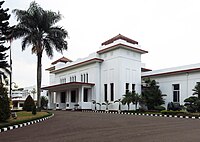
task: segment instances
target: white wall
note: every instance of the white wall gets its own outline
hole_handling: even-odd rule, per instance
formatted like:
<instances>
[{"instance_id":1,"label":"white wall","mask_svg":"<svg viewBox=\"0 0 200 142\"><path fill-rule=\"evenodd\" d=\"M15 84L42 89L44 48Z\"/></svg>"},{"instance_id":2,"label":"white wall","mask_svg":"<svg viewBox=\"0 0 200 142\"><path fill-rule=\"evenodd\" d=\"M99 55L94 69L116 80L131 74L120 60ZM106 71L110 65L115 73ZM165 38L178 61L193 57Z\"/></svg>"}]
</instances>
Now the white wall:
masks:
<instances>
[{"instance_id":1,"label":"white wall","mask_svg":"<svg viewBox=\"0 0 200 142\"><path fill-rule=\"evenodd\" d=\"M162 93L167 95L168 96L164 97L165 99L165 106L167 107L168 102L174 101L173 100L173 84L180 84L180 104L182 105L184 104L184 100L190 96L192 96L193 93L192 88L193 90L197 82L200 82L200 72L194 72L192 73L186 73L171 75L160 76L152 77L150 78L155 80L160 84L158 84L160 87L160 91L161 89Z\"/></svg>"}]
</instances>

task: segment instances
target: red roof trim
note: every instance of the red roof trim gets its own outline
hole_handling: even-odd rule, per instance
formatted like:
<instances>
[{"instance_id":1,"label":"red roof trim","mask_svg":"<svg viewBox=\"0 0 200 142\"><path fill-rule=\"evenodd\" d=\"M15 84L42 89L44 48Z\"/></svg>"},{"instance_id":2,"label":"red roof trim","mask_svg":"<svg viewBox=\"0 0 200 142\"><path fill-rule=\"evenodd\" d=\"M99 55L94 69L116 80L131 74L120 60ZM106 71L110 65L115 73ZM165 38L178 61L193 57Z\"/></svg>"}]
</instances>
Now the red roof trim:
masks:
<instances>
[{"instance_id":1,"label":"red roof trim","mask_svg":"<svg viewBox=\"0 0 200 142\"><path fill-rule=\"evenodd\" d=\"M130 46L119 43L119 44L114 45L110 47L97 51L98 55L99 54L106 52L110 50L112 50L112 48L116 48L117 46L119 48L121 46L128 48L132 50L136 50L138 52L143 53L147 53L149 52L138 48L137 48Z\"/></svg>"},{"instance_id":2,"label":"red roof trim","mask_svg":"<svg viewBox=\"0 0 200 142\"><path fill-rule=\"evenodd\" d=\"M143 72L152 71L151 69L143 68L141 68L142 73Z\"/></svg>"},{"instance_id":3,"label":"red roof trim","mask_svg":"<svg viewBox=\"0 0 200 142\"><path fill-rule=\"evenodd\" d=\"M51 67L48 68L44 70L49 71L55 70L55 66Z\"/></svg>"},{"instance_id":4,"label":"red roof trim","mask_svg":"<svg viewBox=\"0 0 200 142\"><path fill-rule=\"evenodd\" d=\"M93 86L96 84L92 83L78 82L69 82L67 83L60 84L49 86L43 87L40 89L44 90L48 90L54 87L63 87L67 85L89 85Z\"/></svg>"},{"instance_id":5,"label":"red roof trim","mask_svg":"<svg viewBox=\"0 0 200 142\"><path fill-rule=\"evenodd\" d=\"M141 77L151 77L156 76L169 75L178 74L182 73L193 72L200 71L200 68L192 68L194 69L189 69L176 71L168 72L155 74L149 75L145 75Z\"/></svg>"},{"instance_id":6,"label":"red roof trim","mask_svg":"<svg viewBox=\"0 0 200 142\"><path fill-rule=\"evenodd\" d=\"M129 38L124 36L120 34L102 43L101 45L107 45L114 42L115 41L119 39L121 39L133 44L138 44L138 42Z\"/></svg>"},{"instance_id":7,"label":"red roof trim","mask_svg":"<svg viewBox=\"0 0 200 142\"><path fill-rule=\"evenodd\" d=\"M78 65L84 64L91 61L95 61L95 60L99 62L103 62L105 60L97 58L92 58L94 59L87 60L73 65L66 67L56 70L51 71L51 73L58 72L64 70L68 68L74 67Z\"/></svg>"},{"instance_id":8,"label":"red roof trim","mask_svg":"<svg viewBox=\"0 0 200 142\"><path fill-rule=\"evenodd\" d=\"M63 63L71 62L73 61L65 57L63 57L51 63L53 65L59 62L65 62Z\"/></svg>"}]
</instances>

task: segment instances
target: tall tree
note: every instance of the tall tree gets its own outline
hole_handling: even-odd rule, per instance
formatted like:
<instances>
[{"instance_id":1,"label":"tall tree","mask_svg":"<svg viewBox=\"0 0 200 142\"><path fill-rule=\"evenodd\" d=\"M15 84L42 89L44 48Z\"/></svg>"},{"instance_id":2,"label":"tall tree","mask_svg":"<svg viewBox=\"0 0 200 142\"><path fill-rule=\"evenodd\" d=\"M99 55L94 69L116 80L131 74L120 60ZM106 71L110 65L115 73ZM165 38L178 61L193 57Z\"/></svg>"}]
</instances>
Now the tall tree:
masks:
<instances>
[{"instance_id":1,"label":"tall tree","mask_svg":"<svg viewBox=\"0 0 200 142\"><path fill-rule=\"evenodd\" d=\"M5 52L6 51L11 47L5 47L4 44L9 38L11 34L12 30L13 27L9 27L9 23L8 21L10 17L9 13L8 15L7 13L9 9L8 8L6 9L1 8L1 6L4 2L5 1L0 1L0 69L1 67L0 75L4 77L4 79L7 77L5 73L10 74L10 72L9 67L10 67L6 59L8 57Z\"/></svg>"},{"instance_id":2,"label":"tall tree","mask_svg":"<svg viewBox=\"0 0 200 142\"><path fill-rule=\"evenodd\" d=\"M10 17L11 16L7 14L8 8L6 9L1 8L1 7L4 2L5 1L0 1L0 70L1 68L0 75L1 79L3 75L4 79L7 78L5 72L10 73L9 66L8 62L6 60L7 56L5 52L5 51L9 49L11 47L5 47L4 44L8 38L8 37L11 33L13 28L9 27L9 23L8 21ZM7 90L4 86L4 85L0 79L0 122L2 121L6 121L10 116L10 102L8 96Z\"/></svg>"},{"instance_id":3,"label":"tall tree","mask_svg":"<svg viewBox=\"0 0 200 142\"><path fill-rule=\"evenodd\" d=\"M13 35L12 35L14 39L23 38L22 41L22 51L26 49L26 47L30 46L31 44L32 48L32 53L37 55L37 60L37 104L39 108L41 105L40 101L41 97L40 96L41 92L42 66L42 59L43 51L45 51L48 57L52 58L53 56L53 48L57 51L62 53L63 50L67 50L67 41L65 41L65 39L68 35L67 31L63 28L58 26L55 26L56 23L61 20L61 14L59 13L53 12L50 10L45 10L39 6L36 2L33 1L27 10L22 10L16 9L12 12L16 15L18 23L15 27L14 30Z\"/></svg>"},{"instance_id":4,"label":"tall tree","mask_svg":"<svg viewBox=\"0 0 200 142\"><path fill-rule=\"evenodd\" d=\"M159 106L165 103L164 102L164 101L162 93L158 86L156 81L154 80L152 80L148 78L148 79L145 80L146 85L147 86L143 87L142 92L142 97L143 101L149 110L154 110L155 108L153 107L158 106Z\"/></svg>"}]
</instances>

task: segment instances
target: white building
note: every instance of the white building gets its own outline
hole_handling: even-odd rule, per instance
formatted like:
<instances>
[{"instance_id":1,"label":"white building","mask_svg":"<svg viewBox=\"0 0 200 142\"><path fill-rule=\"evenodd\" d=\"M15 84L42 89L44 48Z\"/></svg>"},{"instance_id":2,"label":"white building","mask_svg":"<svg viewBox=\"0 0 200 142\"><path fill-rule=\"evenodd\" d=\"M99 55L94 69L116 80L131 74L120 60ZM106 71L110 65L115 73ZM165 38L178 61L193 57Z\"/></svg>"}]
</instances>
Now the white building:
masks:
<instances>
[{"instance_id":1,"label":"white building","mask_svg":"<svg viewBox=\"0 0 200 142\"><path fill-rule=\"evenodd\" d=\"M11 95L12 99L13 109L17 110L21 110L23 107L24 103L26 99L29 95L32 97L36 104L37 100L37 93L35 88L37 87L35 86L29 86L31 87L26 87L22 88L12 89L12 93ZM45 96L47 95L47 91L42 91L41 94L41 96Z\"/></svg>"},{"instance_id":2,"label":"white building","mask_svg":"<svg viewBox=\"0 0 200 142\"><path fill-rule=\"evenodd\" d=\"M51 67L47 69L50 73L50 86L41 88L44 90L48 90L49 102L48 107L51 109L73 109L75 104L78 104L80 109L94 109L94 105L92 103L92 99L99 103L103 103L107 100L112 104L108 106L110 110L118 110L118 103L114 103L115 100L122 99L126 91L135 91L140 94L141 92L141 78L149 77L156 80L159 84L162 93L167 95L165 98L165 107L170 102L179 102L183 104L184 99L192 95L192 90L196 84L196 82L200 82L200 64L186 66L173 68L154 71L151 71L144 68L141 62L141 54L149 53L139 47L138 42L119 34L116 36L102 43L100 48L97 52L90 54L87 58L79 59L73 62L67 58L63 57L52 63ZM105 111L105 105L100 107L96 107ZM127 107L123 105L122 109L127 109ZM136 107L131 106L133 110Z\"/></svg>"},{"instance_id":3,"label":"white building","mask_svg":"<svg viewBox=\"0 0 200 142\"><path fill-rule=\"evenodd\" d=\"M142 78L148 77L155 80L159 83L160 89L162 92L162 93L166 95L166 97L164 97L165 101L165 107L167 107L168 102L178 102L182 105L184 105L184 100L192 95L193 93L192 88L193 90L197 82L200 82L200 64L194 64L190 65L184 66L159 70L151 71L142 73Z\"/></svg>"},{"instance_id":4,"label":"white building","mask_svg":"<svg viewBox=\"0 0 200 142\"><path fill-rule=\"evenodd\" d=\"M91 102L91 100L101 103L107 100L112 103L109 107L110 110L114 109L117 110L118 108L118 104L113 102L116 100L122 98L126 91L130 90L134 90L139 93L141 93L141 55L148 52L139 48L138 42L126 37L119 34L115 37L108 40L102 43L102 45L98 51L89 55L88 57L74 61L74 62L64 57L52 63L51 67L47 69L50 73L50 86L44 87L43 86L43 90L49 90L49 109L73 109L75 104L79 104L79 109L94 109L94 106ZM106 109L103 105L101 109Z\"/></svg>"}]
</instances>

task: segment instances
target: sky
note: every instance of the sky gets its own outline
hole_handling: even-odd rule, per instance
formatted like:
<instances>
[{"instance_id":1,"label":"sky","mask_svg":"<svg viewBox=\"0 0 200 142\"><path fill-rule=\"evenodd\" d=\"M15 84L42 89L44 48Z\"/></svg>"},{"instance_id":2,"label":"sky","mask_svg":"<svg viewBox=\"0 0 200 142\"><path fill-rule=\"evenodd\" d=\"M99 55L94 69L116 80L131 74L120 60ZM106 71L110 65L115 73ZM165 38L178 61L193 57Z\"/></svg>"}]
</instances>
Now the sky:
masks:
<instances>
[{"instance_id":1,"label":"sky","mask_svg":"<svg viewBox=\"0 0 200 142\"><path fill-rule=\"evenodd\" d=\"M200 1L198 0L118 0L41 0L34 0L44 9L62 13L62 19L57 25L64 27L68 32L70 38L66 38L68 45L68 50L63 52L63 55L59 53L54 52L54 57L51 59L44 54L42 64L42 85L49 85L49 73L44 70L50 66L51 62L63 56L68 58L74 60L88 56L89 54L98 50L102 42L103 42L119 34L119 33L132 39L138 41L142 49L147 50L149 53L142 55L142 61L147 66L145 67L153 70L179 66L198 63L200 62ZM12 46L13 70L13 81L21 87L36 85L36 72L37 60L36 55L31 54L31 46L22 52L21 47L21 39L13 41ZM9 13L11 14L10 23L11 26L17 23L15 15L12 12L13 9L27 9L32 1L33 0L6 0L2 8L10 8Z\"/></svg>"}]
</instances>

